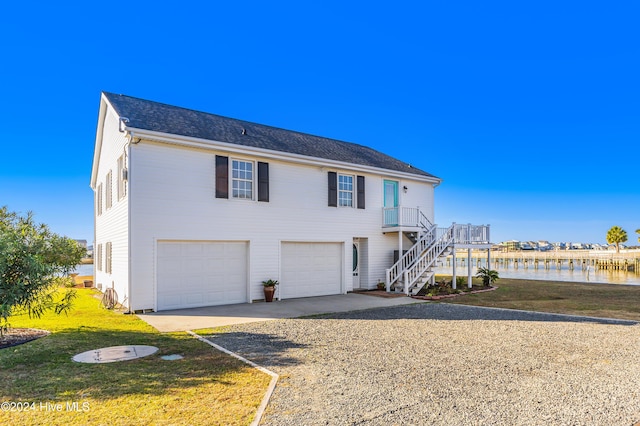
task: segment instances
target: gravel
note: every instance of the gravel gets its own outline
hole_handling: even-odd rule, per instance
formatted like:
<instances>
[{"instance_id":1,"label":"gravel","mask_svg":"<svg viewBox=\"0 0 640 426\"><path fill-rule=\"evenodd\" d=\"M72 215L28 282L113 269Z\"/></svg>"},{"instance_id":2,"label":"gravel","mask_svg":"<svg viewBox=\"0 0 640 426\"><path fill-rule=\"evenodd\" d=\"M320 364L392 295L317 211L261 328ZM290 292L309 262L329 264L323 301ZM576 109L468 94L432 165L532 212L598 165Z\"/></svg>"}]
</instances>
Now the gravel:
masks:
<instances>
[{"instance_id":1,"label":"gravel","mask_svg":"<svg viewBox=\"0 0 640 426\"><path fill-rule=\"evenodd\" d=\"M628 321L615 321L455 305L426 303L389 308L247 324L229 327L225 333L209 337L214 342L276 372L281 376L262 422L268 425L526 425L633 425L640 420L640 326Z\"/></svg>"}]
</instances>

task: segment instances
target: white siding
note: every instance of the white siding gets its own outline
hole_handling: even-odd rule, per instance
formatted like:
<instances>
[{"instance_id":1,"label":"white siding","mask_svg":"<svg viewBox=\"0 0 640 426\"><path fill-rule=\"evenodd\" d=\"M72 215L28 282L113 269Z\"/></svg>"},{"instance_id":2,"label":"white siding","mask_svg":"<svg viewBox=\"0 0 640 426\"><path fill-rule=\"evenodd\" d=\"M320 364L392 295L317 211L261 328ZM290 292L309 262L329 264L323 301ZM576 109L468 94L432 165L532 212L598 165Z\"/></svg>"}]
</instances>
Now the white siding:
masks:
<instances>
[{"instance_id":1,"label":"white siding","mask_svg":"<svg viewBox=\"0 0 640 426\"><path fill-rule=\"evenodd\" d=\"M126 142L124 135L118 131L118 119L113 110L108 108L105 119L102 146L97 172L97 178L96 187L102 189L102 214L98 216L95 211L96 225L94 247L100 244L106 248L106 243L111 242L112 248L112 274L105 271L106 264L103 258L103 267L101 272L95 268L95 284L101 284L103 290L113 286L117 293L120 303L129 298L128 289L129 248L128 243L128 197L117 200L116 191L112 191L112 202L111 207L107 209L106 190L107 185L106 180L107 175L111 170L113 185L117 184L117 159L124 153ZM101 255L106 256L104 248ZM94 196L98 198L97 192Z\"/></svg>"},{"instance_id":2,"label":"white siding","mask_svg":"<svg viewBox=\"0 0 640 426\"><path fill-rule=\"evenodd\" d=\"M393 250L398 248L398 234L382 234L382 211L383 177L367 173L343 172L365 176L366 190L366 209L327 207L327 169L323 168L249 156L244 158L269 162L270 182L270 202L263 202L215 198L215 155L229 155L222 152L186 148L143 141L130 147L128 196L131 200L131 228L132 293L130 297L133 309L155 309L156 279L156 255L154 251L158 240L217 240L249 242L250 299L263 299L261 281L271 278L280 280L280 251L282 242L338 242L350 248L354 238L367 238L367 257L369 270L361 287L374 288L379 280L384 280L386 270L392 263ZM417 181L399 179L401 188L405 183L409 190L400 193L400 203L411 207L420 206L433 220L433 188L431 184ZM342 270L344 291L352 290L351 267ZM352 265L352 250L343 250L343 265ZM114 241L114 272L117 249L119 243ZM115 203L108 215L118 211L119 203ZM344 172L338 169L330 171Z\"/></svg>"}]
</instances>

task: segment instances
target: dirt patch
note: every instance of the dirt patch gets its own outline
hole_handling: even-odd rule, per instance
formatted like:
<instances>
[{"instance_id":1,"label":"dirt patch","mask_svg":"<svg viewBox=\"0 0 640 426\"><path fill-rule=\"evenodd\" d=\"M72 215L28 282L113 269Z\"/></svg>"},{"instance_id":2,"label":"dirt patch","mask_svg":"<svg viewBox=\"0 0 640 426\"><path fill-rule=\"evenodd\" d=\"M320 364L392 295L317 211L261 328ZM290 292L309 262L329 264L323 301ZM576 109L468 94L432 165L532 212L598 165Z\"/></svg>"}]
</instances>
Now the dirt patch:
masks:
<instances>
[{"instance_id":1,"label":"dirt patch","mask_svg":"<svg viewBox=\"0 0 640 426\"><path fill-rule=\"evenodd\" d=\"M0 349L14 346L22 344L50 334L50 332L45 330L34 329L28 328L13 328L15 329L10 329L0 337Z\"/></svg>"},{"instance_id":2,"label":"dirt patch","mask_svg":"<svg viewBox=\"0 0 640 426\"><path fill-rule=\"evenodd\" d=\"M407 296L403 293L387 293L386 291L382 290L371 290L367 291L359 291L356 293L372 296L384 298L392 298L405 297Z\"/></svg>"}]
</instances>

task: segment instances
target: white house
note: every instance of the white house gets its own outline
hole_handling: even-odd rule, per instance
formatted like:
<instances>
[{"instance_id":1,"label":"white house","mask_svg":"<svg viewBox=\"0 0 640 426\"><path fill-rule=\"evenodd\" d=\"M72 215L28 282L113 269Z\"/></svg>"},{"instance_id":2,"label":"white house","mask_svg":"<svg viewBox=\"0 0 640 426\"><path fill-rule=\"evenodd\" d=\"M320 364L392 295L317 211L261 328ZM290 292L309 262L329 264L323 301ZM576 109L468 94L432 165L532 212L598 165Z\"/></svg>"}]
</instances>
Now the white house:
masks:
<instances>
[{"instance_id":1,"label":"white house","mask_svg":"<svg viewBox=\"0 0 640 426\"><path fill-rule=\"evenodd\" d=\"M132 311L161 310L250 302L263 299L262 280L279 279L277 298L282 299L346 293L355 289L373 289L381 281L408 292L430 277L427 262L417 266L428 251L437 258L455 243L488 244L488 227L453 226L439 231L434 225L434 189L441 179L365 146L247 122L122 95L102 93L100 105L91 182L95 195L95 283L101 289L114 288L120 302ZM408 252L394 264L394 253L401 249Z\"/></svg>"}]
</instances>

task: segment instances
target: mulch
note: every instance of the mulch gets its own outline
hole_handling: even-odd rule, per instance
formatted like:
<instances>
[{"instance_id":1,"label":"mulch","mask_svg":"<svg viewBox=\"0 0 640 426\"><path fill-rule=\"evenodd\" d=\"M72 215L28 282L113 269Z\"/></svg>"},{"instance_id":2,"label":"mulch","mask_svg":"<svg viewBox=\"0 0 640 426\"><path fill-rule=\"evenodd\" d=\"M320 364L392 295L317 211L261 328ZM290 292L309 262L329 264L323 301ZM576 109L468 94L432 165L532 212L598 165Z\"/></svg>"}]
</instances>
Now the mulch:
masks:
<instances>
[{"instance_id":1,"label":"mulch","mask_svg":"<svg viewBox=\"0 0 640 426\"><path fill-rule=\"evenodd\" d=\"M36 339L50 334L50 332L45 330L34 329L28 328L12 328L7 331L0 336L0 349L16 346Z\"/></svg>"},{"instance_id":2,"label":"mulch","mask_svg":"<svg viewBox=\"0 0 640 426\"><path fill-rule=\"evenodd\" d=\"M382 290L369 290L365 291L358 291L355 293L361 294L378 297L385 298L392 298L405 297L407 296L403 293L392 293L394 292L387 293L386 291Z\"/></svg>"}]
</instances>

